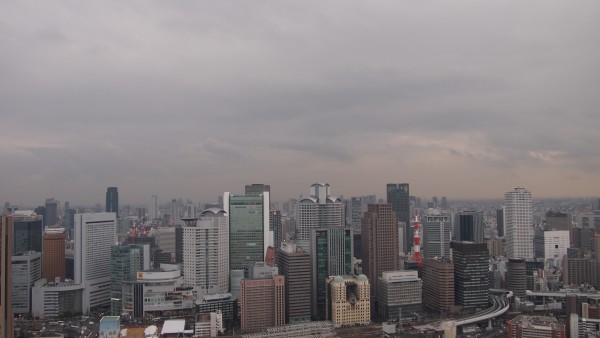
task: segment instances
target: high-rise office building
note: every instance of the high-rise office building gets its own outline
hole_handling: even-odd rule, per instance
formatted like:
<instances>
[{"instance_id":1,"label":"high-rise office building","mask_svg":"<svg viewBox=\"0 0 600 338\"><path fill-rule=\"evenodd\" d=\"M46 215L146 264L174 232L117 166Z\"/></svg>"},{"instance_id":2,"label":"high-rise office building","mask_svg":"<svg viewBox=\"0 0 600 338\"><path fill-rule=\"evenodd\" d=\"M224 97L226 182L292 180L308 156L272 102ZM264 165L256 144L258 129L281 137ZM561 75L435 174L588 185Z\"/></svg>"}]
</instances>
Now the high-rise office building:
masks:
<instances>
[{"instance_id":1,"label":"high-rise office building","mask_svg":"<svg viewBox=\"0 0 600 338\"><path fill-rule=\"evenodd\" d=\"M73 235L74 223L74 216L77 212L77 210L76 209L66 208L64 212L63 223L62 222L64 229L65 227L65 236L70 239Z\"/></svg>"},{"instance_id":2,"label":"high-rise office building","mask_svg":"<svg viewBox=\"0 0 600 338\"><path fill-rule=\"evenodd\" d=\"M282 216L281 211L277 210L270 210L269 218L270 228L273 232L273 238L274 236L273 244L275 249L277 250L279 249L284 238L284 232L282 226Z\"/></svg>"},{"instance_id":3,"label":"high-rise office building","mask_svg":"<svg viewBox=\"0 0 600 338\"><path fill-rule=\"evenodd\" d=\"M568 213L553 211L547 211L545 218L545 228L548 230L560 230L569 231L571 228L571 219Z\"/></svg>"},{"instance_id":4,"label":"high-rise office building","mask_svg":"<svg viewBox=\"0 0 600 338\"><path fill-rule=\"evenodd\" d=\"M158 196L156 195L152 195L148 207L148 218L151 223L152 223L152 221L159 218L159 213Z\"/></svg>"},{"instance_id":5,"label":"high-rise office building","mask_svg":"<svg viewBox=\"0 0 600 338\"><path fill-rule=\"evenodd\" d=\"M12 254L29 251L42 252L43 244L43 217L30 210L19 210L12 213L12 233L13 237L12 250Z\"/></svg>"},{"instance_id":6,"label":"high-rise office building","mask_svg":"<svg viewBox=\"0 0 600 338\"><path fill-rule=\"evenodd\" d=\"M579 227L584 228L588 228L593 229L598 232L600 232L600 213L592 213L590 214L583 214L579 215L578 221Z\"/></svg>"},{"instance_id":7,"label":"high-rise office building","mask_svg":"<svg viewBox=\"0 0 600 338\"><path fill-rule=\"evenodd\" d=\"M223 209L212 208L203 211L198 219L183 219L187 224L182 227L183 235L183 281L184 285L192 287L199 295L225 293L229 291L229 225L227 215Z\"/></svg>"},{"instance_id":8,"label":"high-rise office building","mask_svg":"<svg viewBox=\"0 0 600 338\"><path fill-rule=\"evenodd\" d=\"M118 218L119 210L119 200L117 187L109 187L107 188L106 197L106 202L105 207L106 205L105 211L108 212L112 212L116 213Z\"/></svg>"},{"instance_id":9,"label":"high-rise office building","mask_svg":"<svg viewBox=\"0 0 600 338\"><path fill-rule=\"evenodd\" d=\"M83 213L75 215L75 226L74 237L75 245L74 260L75 258L74 271L74 282L83 286L82 299L83 307L82 312L87 313L91 308L110 305L111 267L111 246L116 242L116 213L108 213Z\"/></svg>"},{"instance_id":10,"label":"high-rise office building","mask_svg":"<svg viewBox=\"0 0 600 338\"><path fill-rule=\"evenodd\" d=\"M270 278L258 279L242 279L241 284L240 306L241 318L241 330L244 332L258 332L270 327L285 326L285 280L284 276L278 275Z\"/></svg>"},{"instance_id":11,"label":"high-rise office building","mask_svg":"<svg viewBox=\"0 0 600 338\"><path fill-rule=\"evenodd\" d=\"M487 308L489 293L488 279L489 263L489 252L485 243L464 242L454 241L450 243L453 250L454 275L455 287L455 304L467 308Z\"/></svg>"},{"instance_id":12,"label":"high-rise office building","mask_svg":"<svg viewBox=\"0 0 600 338\"><path fill-rule=\"evenodd\" d=\"M175 263L178 264L183 263L183 226L179 225L175 227Z\"/></svg>"},{"instance_id":13,"label":"high-rise office building","mask_svg":"<svg viewBox=\"0 0 600 338\"><path fill-rule=\"evenodd\" d=\"M442 196L441 200L441 204L440 205L441 209L448 209L448 203L447 198L446 196Z\"/></svg>"},{"instance_id":14,"label":"high-rise office building","mask_svg":"<svg viewBox=\"0 0 600 338\"><path fill-rule=\"evenodd\" d=\"M393 271L397 270L399 265L398 225L396 214L392 209L391 204L369 204L368 209L365 213L362 220L362 229L361 231L363 272L373 283L371 283L371 297L376 300L378 295L377 286L377 281L384 271Z\"/></svg>"},{"instance_id":15,"label":"high-rise office building","mask_svg":"<svg viewBox=\"0 0 600 338\"><path fill-rule=\"evenodd\" d=\"M422 274L423 288L423 305L438 312L443 313L450 311L454 305L455 294L454 271L454 267L451 262L445 259L425 259L423 262Z\"/></svg>"},{"instance_id":16,"label":"high-rise office building","mask_svg":"<svg viewBox=\"0 0 600 338\"><path fill-rule=\"evenodd\" d=\"M562 259L567 253L570 243L570 236L568 230L545 230L539 229L535 231L534 240L534 252L535 258L543 258L546 265L554 267L560 267L562 263Z\"/></svg>"},{"instance_id":17,"label":"high-rise office building","mask_svg":"<svg viewBox=\"0 0 600 338\"><path fill-rule=\"evenodd\" d=\"M50 226L57 225L58 223L58 201L53 198L48 198L45 202L45 211L44 218L43 223L44 221L44 226Z\"/></svg>"},{"instance_id":18,"label":"high-rise office building","mask_svg":"<svg viewBox=\"0 0 600 338\"><path fill-rule=\"evenodd\" d=\"M326 286L325 281L327 277L334 275L353 275L352 257L353 259L353 229L349 227L329 227L327 228L316 228L311 230L311 246L312 272L311 283L312 287L311 302L311 311L313 320L324 320L326 315L325 313L326 297Z\"/></svg>"},{"instance_id":19,"label":"high-rise office building","mask_svg":"<svg viewBox=\"0 0 600 338\"><path fill-rule=\"evenodd\" d=\"M403 247L407 250L410 250L409 242L412 238L412 228L410 227L411 221L410 205L409 184L407 183L403 183L395 184L391 183L386 185L387 195L387 203L392 204L392 210L396 212L399 222L403 222L406 224L404 237L404 243Z\"/></svg>"},{"instance_id":20,"label":"high-rise office building","mask_svg":"<svg viewBox=\"0 0 600 338\"><path fill-rule=\"evenodd\" d=\"M266 202L269 207L269 210L274 209L272 206L270 198L271 194L270 185L266 184L251 184L249 185L245 185L245 195L260 195L267 192L269 197ZM270 218L269 226L269 230L274 237L274 227L273 218ZM274 239L270 242L274 243ZM275 248L279 248L276 245ZM275 244L270 244L273 246Z\"/></svg>"},{"instance_id":21,"label":"high-rise office building","mask_svg":"<svg viewBox=\"0 0 600 338\"><path fill-rule=\"evenodd\" d=\"M592 285L596 285L596 262L589 257L583 256L582 251L581 254L575 257L567 255L563 257L562 270L563 285L582 285L587 284Z\"/></svg>"},{"instance_id":22,"label":"high-rise office building","mask_svg":"<svg viewBox=\"0 0 600 338\"><path fill-rule=\"evenodd\" d=\"M43 252L43 259L42 276L50 282L55 281L64 281L66 277L65 270L65 231L64 227L55 226L51 227L46 227L43 239L44 243Z\"/></svg>"},{"instance_id":23,"label":"high-rise office building","mask_svg":"<svg viewBox=\"0 0 600 338\"><path fill-rule=\"evenodd\" d=\"M423 244L422 249L424 250L426 258L443 257L449 258L450 254L451 228L452 228L451 215L447 214L439 213L437 209L433 209L433 212L426 215L423 223Z\"/></svg>"},{"instance_id":24,"label":"high-rise office building","mask_svg":"<svg viewBox=\"0 0 600 338\"><path fill-rule=\"evenodd\" d=\"M504 228L505 230L504 223L504 209L502 208L498 209L497 209L496 213L497 233L498 237L504 237Z\"/></svg>"},{"instance_id":25,"label":"high-rise office building","mask_svg":"<svg viewBox=\"0 0 600 338\"><path fill-rule=\"evenodd\" d=\"M351 197L350 204L350 218L352 226L355 234L360 234L361 232L363 212L362 201L362 197Z\"/></svg>"},{"instance_id":26,"label":"high-rise office building","mask_svg":"<svg viewBox=\"0 0 600 338\"><path fill-rule=\"evenodd\" d=\"M224 210L229 218L229 258L230 270L244 270L244 276L248 279L250 269L255 263L264 261L267 248L273 245L271 241L272 237L269 230L269 193L264 191L262 195L234 195L227 192L223 196Z\"/></svg>"},{"instance_id":27,"label":"high-rise office building","mask_svg":"<svg viewBox=\"0 0 600 338\"><path fill-rule=\"evenodd\" d=\"M34 210L35 214L42 216L42 218L45 218L46 216L46 210L45 206L37 206ZM45 220L44 221L45 223Z\"/></svg>"},{"instance_id":28,"label":"high-rise office building","mask_svg":"<svg viewBox=\"0 0 600 338\"><path fill-rule=\"evenodd\" d=\"M172 257L170 252L167 252L161 249L154 249L152 254L153 256L153 268L158 269L160 269L161 264L172 264Z\"/></svg>"},{"instance_id":29,"label":"high-rise office building","mask_svg":"<svg viewBox=\"0 0 600 338\"><path fill-rule=\"evenodd\" d=\"M294 323L304 321L310 321L311 317L311 294L310 290L311 274L311 262L310 255L294 243L288 243L284 242L277 253L276 258L276 263L280 270L280 274L285 277L286 315L286 323Z\"/></svg>"},{"instance_id":30,"label":"high-rise office building","mask_svg":"<svg viewBox=\"0 0 600 338\"><path fill-rule=\"evenodd\" d=\"M31 289L36 281L38 281L41 277L42 266L41 261L41 253L37 252L30 251L18 253L12 256L12 310L14 314L19 314L26 315L30 313L31 309Z\"/></svg>"},{"instance_id":31,"label":"high-rise office building","mask_svg":"<svg viewBox=\"0 0 600 338\"><path fill-rule=\"evenodd\" d=\"M534 255L533 250L533 237L534 233L533 222L532 196L530 192L520 186L511 191L506 193L504 202L505 204L504 209L506 237L506 253L508 258L516 258L533 259Z\"/></svg>"},{"instance_id":32,"label":"high-rise office building","mask_svg":"<svg viewBox=\"0 0 600 338\"><path fill-rule=\"evenodd\" d=\"M265 192L269 192L270 194L270 185L264 184L252 184L248 185L245 185L245 195L260 195L264 193Z\"/></svg>"},{"instance_id":33,"label":"high-rise office building","mask_svg":"<svg viewBox=\"0 0 600 338\"><path fill-rule=\"evenodd\" d=\"M13 337L13 331L12 294L12 270L11 266L12 260L12 239L13 231L12 216L1 216L0 225L0 337Z\"/></svg>"},{"instance_id":34,"label":"high-rise office building","mask_svg":"<svg viewBox=\"0 0 600 338\"><path fill-rule=\"evenodd\" d=\"M484 243L484 233L483 214L478 211L459 211L454 218L455 225L453 238L458 241L468 241L478 243Z\"/></svg>"},{"instance_id":35,"label":"high-rise office building","mask_svg":"<svg viewBox=\"0 0 600 338\"><path fill-rule=\"evenodd\" d=\"M162 263L171 263L175 259L177 242L176 235L176 227L169 227L159 226L152 229L152 236L154 237L156 246L161 250L170 255L169 259Z\"/></svg>"},{"instance_id":36,"label":"high-rise office building","mask_svg":"<svg viewBox=\"0 0 600 338\"><path fill-rule=\"evenodd\" d=\"M136 274L140 271L144 271L143 256L143 245L120 244L111 246L111 315L121 315L122 311L122 287L124 282L136 280Z\"/></svg>"},{"instance_id":37,"label":"high-rise office building","mask_svg":"<svg viewBox=\"0 0 600 338\"><path fill-rule=\"evenodd\" d=\"M298 202L297 213L297 244L307 251L311 251L310 244L310 238L311 230L322 227L341 227L345 224L344 219L343 204L341 199L330 195L329 183L316 183L311 185L310 196L302 199Z\"/></svg>"},{"instance_id":38,"label":"high-rise office building","mask_svg":"<svg viewBox=\"0 0 600 338\"><path fill-rule=\"evenodd\" d=\"M194 204L189 200L188 200L186 205L184 207L184 217L190 218L195 217L197 217L198 211L198 206Z\"/></svg>"},{"instance_id":39,"label":"high-rise office building","mask_svg":"<svg viewBox=\"0 0 600 338\"><path fill-rule=\"evenodd\" d=\"M175 225L182 224L182 220L184 208L182 200L172 199L170 203L168 203L167 208L167 213L164 217L165 224L171 226Z\"/></svg>"}]
</instances>

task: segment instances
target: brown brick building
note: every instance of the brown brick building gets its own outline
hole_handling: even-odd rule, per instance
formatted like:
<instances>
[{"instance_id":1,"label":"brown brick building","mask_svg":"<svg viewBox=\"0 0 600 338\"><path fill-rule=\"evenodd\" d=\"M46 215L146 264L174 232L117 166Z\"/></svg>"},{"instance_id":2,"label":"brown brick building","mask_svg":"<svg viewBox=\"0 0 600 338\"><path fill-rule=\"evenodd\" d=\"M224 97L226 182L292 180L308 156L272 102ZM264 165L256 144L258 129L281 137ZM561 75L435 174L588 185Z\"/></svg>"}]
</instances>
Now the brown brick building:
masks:
<instances>
[{"instance_id":1,"label":"brown brick building","mask_svg":"<svg viewBox=\"0 0 600 338\"><path fill-rule=\"evenodd\" d=\"M423 285L422 289L423 295L423 305L428 307L441 313L452 311L454 307L455 292L454 267L452 263L445 259L425 259L423 263L422 277Z\"/></svg>"},{"instance_id":2,"label":"brown brick building","mask_svg":"<svg viewBox=\"0 0 600 338\"><path fill-rule=\"evenodd\" d=\"M376 280L386 271L394 271L398 270L399 263L398 224L396 213L392 210L392 204L369 204L368 209L365 213L362 219L361 236L362 265L364 274L368 277L371 286L371 295L372 299L377 299L378 292Z\"/></svg>"},{"instance_id":3,"label":"brown brick building","mask_svg":"<svg viewBox=\"0 0 600 338\"><path fill-rule=\"evenodd\" d=\"M43 255L42 278L48 279L48 282L52 282L58 277L61 281L65 281L65 230L63 227L47 227L43 237Z\"/></svg>"},{"instance_id":4,"label":"brown brick building","mask_svg":"<svg viewBox=\"0 0 600 338\"><path fill-rule=\"evenodd\" d=\"M258 332L270 327L285 326L285 277L278 275L271 278L257 279L243 279L241 282L240 303L241 317L241 330L244 332Z\"/></svg>"}]
</instances>

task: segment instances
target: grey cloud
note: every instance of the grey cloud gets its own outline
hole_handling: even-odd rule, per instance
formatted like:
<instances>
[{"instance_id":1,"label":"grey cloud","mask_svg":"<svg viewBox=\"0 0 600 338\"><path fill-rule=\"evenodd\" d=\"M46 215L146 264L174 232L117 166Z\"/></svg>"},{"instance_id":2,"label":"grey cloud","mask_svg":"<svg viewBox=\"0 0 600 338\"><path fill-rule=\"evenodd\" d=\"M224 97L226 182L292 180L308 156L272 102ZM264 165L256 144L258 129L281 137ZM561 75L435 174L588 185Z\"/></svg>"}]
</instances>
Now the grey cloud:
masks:
<instances>
[{"instance_id":1,"label":"grey cloud","mask_svg":"<svg viewBox=\"0 0 600 338\"><path fill-rule=\"evenodd\" d=\"M304 152L308 153L319 158L334 159L343 162L348 162L355 159L355 155L342 144L329 143L325 140L321 141L323 142L308 141L286 142L274 144L273 146L289 150Z\"/></svg>"},{"instance_id":2,"label":"grey cloud","mask_svg":"<svg viewBox=\"0 0 600 338\"><path fill-rule=\"evenodd\" d=\"M533 172L544 166L558 177L578 177L582 180L599 180L599 121L598 78L600 46L593 43L599 25L596 17L600 4L592 2L581 4L536 2L527 8L520 2L485 3L337 2L264 2L95 3L63 2L44 3L0 3L0 119L11 127L0 138L2 146L3 198L27 201L41 200L73 183L82 188L81 200L98 200L91 190L105 190L104 185L120 185L136 200L157 190L202 199L251 181L276 182L282 186L281 199L305 192L305 183L337 170L340 194L362 194L352 176L374 175L374 192L381 194L386 180L414 181L415 186L436 186L431 177L445 176L463 173L443 171L451 165L472 164L473 176L492 181L496 191L480 191L480 196L495 196L514 184L507 178L517 172L533 186L546 189ZM594 192L583 184L572 188L582 194ZM416 163L432 163L427 175ZM416 194L433 195L435 191L415 189ZM34 177L39 193L24 177ZM556 189L540 192L552 196Z\"/></svg>"}]
</instances>

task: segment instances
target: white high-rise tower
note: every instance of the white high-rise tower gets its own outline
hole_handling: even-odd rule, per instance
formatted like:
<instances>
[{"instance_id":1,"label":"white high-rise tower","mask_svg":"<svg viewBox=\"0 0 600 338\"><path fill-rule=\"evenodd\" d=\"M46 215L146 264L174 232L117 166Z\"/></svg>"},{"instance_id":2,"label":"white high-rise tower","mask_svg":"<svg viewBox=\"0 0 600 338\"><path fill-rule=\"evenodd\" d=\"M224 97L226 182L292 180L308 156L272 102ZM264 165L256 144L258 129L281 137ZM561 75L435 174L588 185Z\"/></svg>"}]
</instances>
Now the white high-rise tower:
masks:
<instances>
[{"instance_id":1,"label":"white high-rise tower","mask_svg":"<svg viewBox=\"0 0 600 338\"><path fill-rule=\"evenodd\" d=\"M531 193L524 188L517 187L512 191L505 193L504 219L506 242L506 253L508 258L519 258L530 259L534 258L533 235L534 237L533 218L532 197Z\"/></svg>"},{"instance_id":2,"label":"white high-rise tower","mask_svg":"<svg viewBox=\"0 0 600 338\"><path fill-rule=\"evenodd\" d=\"M101 213L89 213L75 214L74 233L75 248L74 257L74 275L75 283L83 285L84 288L82 298L83 307L82 312L87 313L92 308L104 305L110 305L111 267L111 246L116 242L116 213L112 212L105 212Z\"/></svg>"},{"instance_id":3,"label":"white high-rise tower","mask_svg":"<svg viewBox=\"0 0 600 338\"><path fill-rule=\"evenodd\" d=\"M229 226L228 217L223 209L211 208L202 212L198 220L193 218L184 220L187 224L183 228L183 263L184 285L192 287L201 295L229 292Z\"/></svg>"},{"instance_id":4,"label":"white high-rise tower","mask_svg":"<svg viewBox=\"0 0 600 338\"><path fill-rule=\"evenodd\" d=\"M148 218L150 222L155 219L159 217L158 197L157 195L152 195L151 198L148 209Z\"/></svg>"},{"instance_id":5,"label":"white high-rise tower","mask_svg":"<svg viewBox=\"0 0 600 338\"><path fill-rule=\"evenodd\" d=\"M329 194L329 184L325 183L316 183L311 185L310 196L299 201L297 211L297 244L310 253L310 239L311 229L326 227L339 227L344 226L344 218L343 205L340 198L334 197Z\"/></svg>"}]
</instances>

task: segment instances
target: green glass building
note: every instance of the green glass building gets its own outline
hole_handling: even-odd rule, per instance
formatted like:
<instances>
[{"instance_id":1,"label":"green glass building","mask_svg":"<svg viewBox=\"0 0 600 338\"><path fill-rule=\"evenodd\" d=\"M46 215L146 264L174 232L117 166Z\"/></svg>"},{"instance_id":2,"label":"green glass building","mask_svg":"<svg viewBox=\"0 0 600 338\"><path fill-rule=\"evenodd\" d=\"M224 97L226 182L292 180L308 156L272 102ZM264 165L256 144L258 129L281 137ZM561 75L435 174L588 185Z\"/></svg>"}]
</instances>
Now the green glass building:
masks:
<instances>
[{"instance_id":1,"label":"green glass building","mask_svg":"<svg viewBox=\"0 0 600 338\"><path fill-rule=\"evenodd\" d=\"M312 278L311 314L314 320L325 320L326 316L326 280L330 275L342 276L353 275L352 259L353 257L353 229L350 227L328 227L326 228L317 228L311 230L311 240Z\"/></svg>"},{"instance_id":2,"label":"green glass building","mask_svg":"<svg viewBox=\"0 0 600 338\"><path fill-rule=\"evenodd\" d=\"M111 315L121 315L122 299L122 287L124 281L136 281L136 272L144 270L144 247L141 245L134 245L122 244L111 246Z\"/></svg>"},{"instance_id":3,"label":"green glass building","mask_svg":"<svg viewBox=\"0 0 600 338\"><path fill-rule=\"evenodd\" d=\"M226 192L223 199L224 209L227 213L229 218L229 254L230 270L244 270L244 278L249 278L250 267L254 266L255 262L263 262L267 247L273 244L273 238L272 233L269 229L269 192L263 192L262 194L246 195L234 195Z\"/></svg>"}]
</instances>

